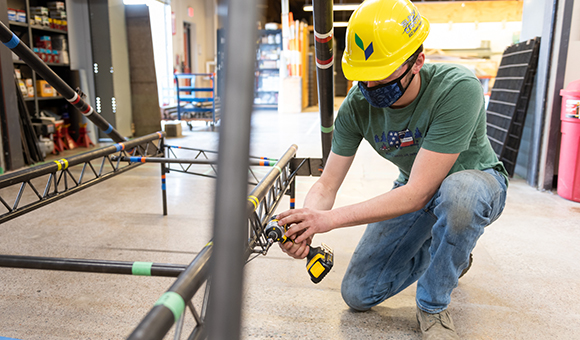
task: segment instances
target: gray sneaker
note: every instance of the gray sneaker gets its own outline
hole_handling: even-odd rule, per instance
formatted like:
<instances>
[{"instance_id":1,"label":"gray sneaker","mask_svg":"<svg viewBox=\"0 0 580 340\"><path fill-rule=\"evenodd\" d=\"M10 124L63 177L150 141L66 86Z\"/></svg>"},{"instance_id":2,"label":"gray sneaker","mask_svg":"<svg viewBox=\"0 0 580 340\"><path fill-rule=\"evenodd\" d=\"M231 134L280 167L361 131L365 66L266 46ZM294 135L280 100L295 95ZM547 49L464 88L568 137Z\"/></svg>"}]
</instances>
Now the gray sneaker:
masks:
<instances>
[{"instance_id":1,"label":"gray sneaker","mask_svg":"<svg viewBox=\"0 0 580 340\"><path fill-rule=\"evenodd\" d=\"M460 339L455 330L454 324L448 311L448 309L436 314L431 314L424 311L417 307L416 316L423 335L423 340L458 340Z\"/></svg>"}]
</instances>

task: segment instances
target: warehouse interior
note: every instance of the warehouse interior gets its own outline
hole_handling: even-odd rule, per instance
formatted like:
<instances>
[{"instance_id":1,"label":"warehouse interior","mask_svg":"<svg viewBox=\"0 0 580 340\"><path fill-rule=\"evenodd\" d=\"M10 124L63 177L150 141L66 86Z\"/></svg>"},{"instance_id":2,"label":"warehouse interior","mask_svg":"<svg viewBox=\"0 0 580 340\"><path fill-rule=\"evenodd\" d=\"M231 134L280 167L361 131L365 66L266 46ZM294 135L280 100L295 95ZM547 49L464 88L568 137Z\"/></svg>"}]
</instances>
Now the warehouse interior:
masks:
<instances>
[{"instance_id":1,"label":"warehouse interior","mask_svg":"<svg viewBox=\"0 0 580 340\"><path fill-rule=\"evenodd\" d=\"M1 118L0 198L3 208L0 217L0 339L200 339L219 329L223 339L421 339L415 315L415 284L365 313L353 312L341 298L341 282L365 224L315 236L313 244L327 243L333 250L334 266L319 284L311 282L304 260L293 260L272 244L243 260L224 244L242 233L244 247L254 219L302 207L306 194L319 177L329 136L324 119L332 119L354 83L343 75L340 61L345 48L346 24L359 2L334 1L332 51L334 60L331 85L320 91L321 74L318 65L312 0L266 0L248 8L248 2L185 0L162 1L122 0L1 0L0 21L82 99L76 104L25 58L0 35L7 48L0 49ZM460 339L578 339L580 271L574 260L580 238L580 135L568 138L579 129L578 110L565 105L580 100L580 70L574 66L574 54L580 51L580 10L573 0L545 0L449 1L424 0L412 2L432 26L425 44L426 63L449 63L465 65L482 83L489 111L493 111L493 88L502 71L502 56L513 48L535 46L525 95L516 105L523 110L515 148L503 161L512 161L506 207L501 217L486 229L473 252L473 265L453 292L450 308ZM400 169L379 156L367 143L362 143L333 206L348 206L389 191ZM168 295L191 283L194 279L196 287L179 318ZM284 190L270 184L281 196L253 192L276 173L276 160ZM173 273L165 275L143 274L134 268L152 263ZM251 215L246 212L246 197L261 196ZM95 121L78 109L84 102L102 121ZM93 262L81 269L63 269L82 259ZM281 163L292 149L295 162ZM206 259L208 263L194 275L193 268ZM211 270L214 280L197 282ZM190 162L169 164L171 156ZM160 316L160 304L172 312ZM227 72L226 66L240 66L236 72ZM251 80L252 89L238 85ZM227 32L240 33L229 41ZM160 327L161 316L171 319ZM274 200L272 211L263 210ZM140 328L156 332L139 334ZM246 152L243 137L250 140Z\"/></svg>"}]
</instances>

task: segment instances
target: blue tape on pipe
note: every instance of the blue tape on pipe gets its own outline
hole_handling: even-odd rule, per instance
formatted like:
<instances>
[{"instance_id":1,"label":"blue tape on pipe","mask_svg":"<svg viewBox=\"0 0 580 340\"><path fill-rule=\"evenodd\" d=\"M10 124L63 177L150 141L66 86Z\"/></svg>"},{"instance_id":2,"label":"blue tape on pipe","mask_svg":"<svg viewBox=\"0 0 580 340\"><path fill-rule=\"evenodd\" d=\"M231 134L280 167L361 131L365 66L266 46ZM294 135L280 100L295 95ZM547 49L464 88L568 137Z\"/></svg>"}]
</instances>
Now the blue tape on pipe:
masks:
<instances>
[{"instance_id":1,"label":"blue tape on pipe","mask_svg":"<svg viewBox=\"0 0 580 340\"><path fill-rule=\"evenodd\" d=\"M13 33L11 40L5 43L4 42L5 46L6 46L11 49L15 48L20 42L20 39Z\"/></svg>"},{"instance_id":2,"label":"blue tape on pipe","mask_svg":"<svg viewBox=\"0 0 580 340\"><path fill-rule=\"evenodd\" d=\"M109 124L109 126L107 130L103 132L106 134L110 134L113 130L113 128L111 124Z\"/></svg>"},{"instance_id":3,"label":"blue tape on pipe","mask_svg":"<svg viewBox=\"0 0 580 340\"><path fill-rule=\"evenodd\" d=\"M166 184L164 183L162 183L162 190L164 190L165 192L166 188Z\"/></svg>"},{"instance_id":4,"label":"blue tape on pipe","mask_svg":"<svg viewBox=\"0 0 580 340\"><path fill-rule=\"evenodd\" d=\"M130 158L130 162L139 162L141 161L141 157L139 157L131 156Z\"/></svg>"},{"instance_id":5,"label":"blue tape on pipe","mask_svg":"<svg viewBox=\"0 0 580 340\"><path fill-rule=\"evenodd\" d=\"M123 150L123 145L119 144L116 144L115 146L117 151L119 151Z\"/></svg>"}]
</instances>

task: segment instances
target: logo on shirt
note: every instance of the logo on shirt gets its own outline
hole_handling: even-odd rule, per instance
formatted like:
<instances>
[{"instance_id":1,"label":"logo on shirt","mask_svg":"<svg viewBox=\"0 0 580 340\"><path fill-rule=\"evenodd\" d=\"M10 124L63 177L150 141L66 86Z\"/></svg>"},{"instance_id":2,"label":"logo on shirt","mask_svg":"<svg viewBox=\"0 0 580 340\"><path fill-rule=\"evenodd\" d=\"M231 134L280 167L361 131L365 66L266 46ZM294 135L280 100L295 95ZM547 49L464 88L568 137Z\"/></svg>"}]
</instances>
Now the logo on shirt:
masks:
<instances>
[{"instance_id":1,"label":"logo on shirt","mask_svg":"<svg viewBox=\"0 0 580 340\"><path fill-rule=\"evenodd\" d=\"M416 141L422 137L422 135L417 127L413 136L412 132L408 129L401 131L389 131L386 135L384 131L379 139L379 135L375 135L375 141L378 145L378 143L382 143L380 150L384 151L388 151L393 148L400 149L406 147L412 146L417 144Z\"/></svg>"}]
</instances>

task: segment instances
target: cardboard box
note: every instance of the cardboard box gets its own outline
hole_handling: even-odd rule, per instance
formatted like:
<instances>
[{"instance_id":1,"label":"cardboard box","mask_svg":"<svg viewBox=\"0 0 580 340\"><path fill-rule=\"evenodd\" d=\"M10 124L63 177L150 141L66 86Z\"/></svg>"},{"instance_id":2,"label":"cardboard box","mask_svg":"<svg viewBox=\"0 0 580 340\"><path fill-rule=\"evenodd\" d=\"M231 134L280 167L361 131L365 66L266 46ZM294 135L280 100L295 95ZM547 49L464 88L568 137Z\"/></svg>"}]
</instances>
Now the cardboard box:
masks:
<instances>
[{"instance_id":1,"label":"cardboard box","mask_svg":"<svg viewBox=\"0 0 580 340\"><path fill-rule=\"evenodd\" d=\"M57 94L54 88L44 80L38 80L36 81L37 95L39 97L53 97Z\"/></svg>"},{"instance_id":2,"label":"cardboard box","mask_svg":"<svg viewBox=\"0 0 580 340\"><path fill-rule=\"evenodd\" d=\"M182 126L180 121L168 121L169 122L166 122L164 127L166 134L167 132L167 137L182 137Z\"/></svg>"}]
</instances>

